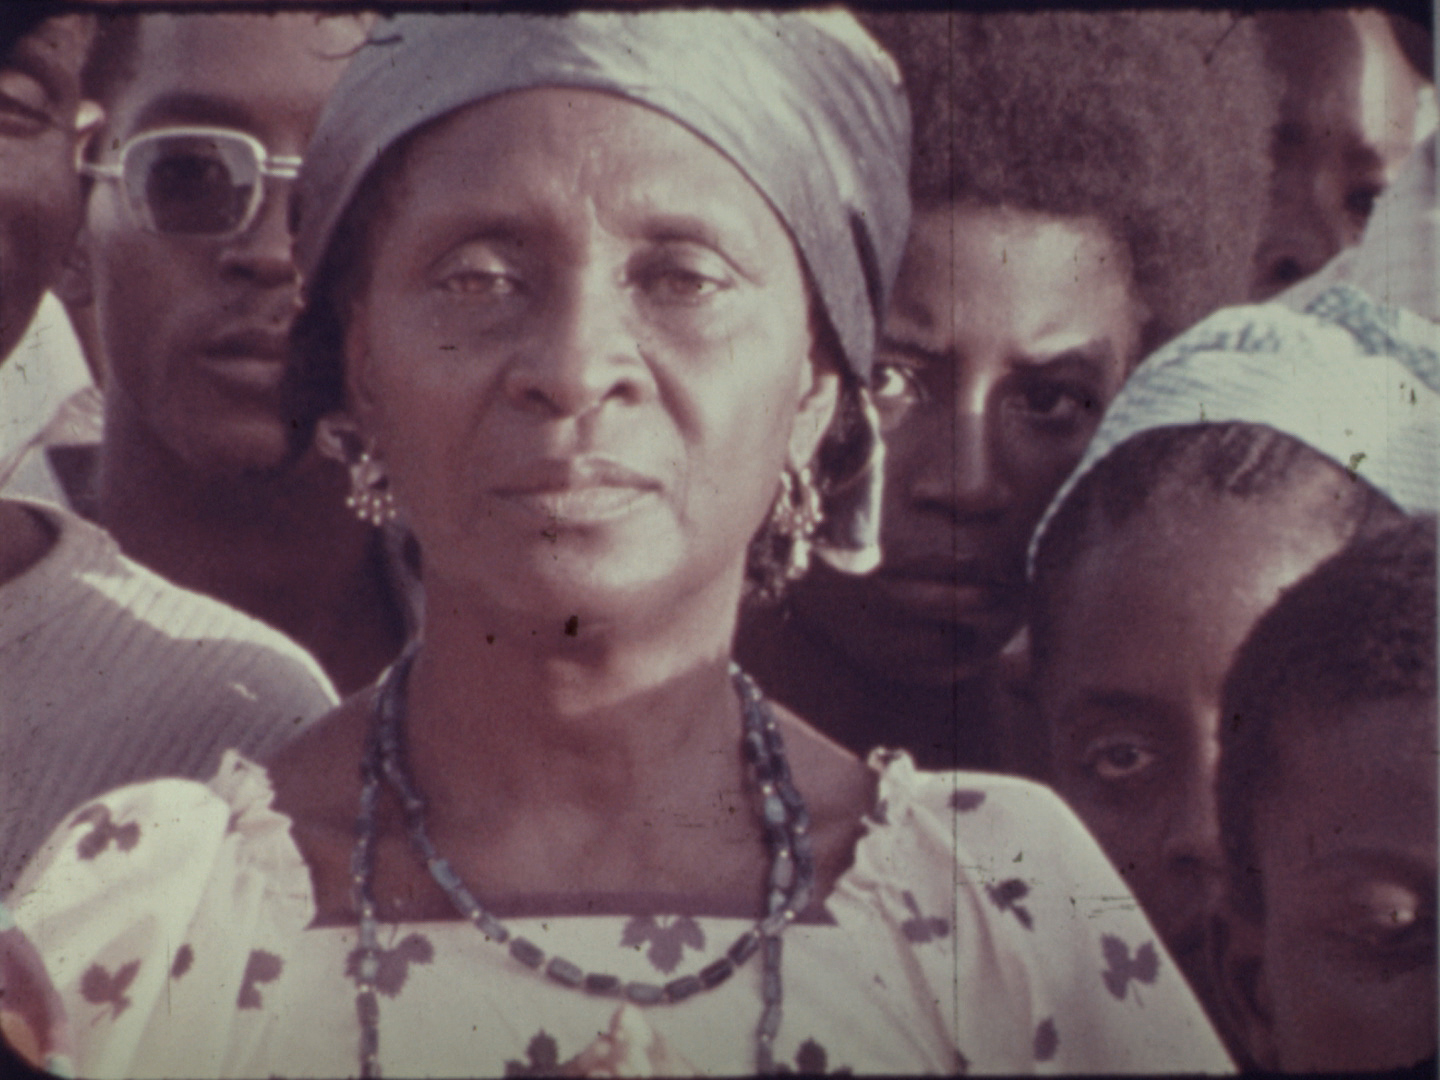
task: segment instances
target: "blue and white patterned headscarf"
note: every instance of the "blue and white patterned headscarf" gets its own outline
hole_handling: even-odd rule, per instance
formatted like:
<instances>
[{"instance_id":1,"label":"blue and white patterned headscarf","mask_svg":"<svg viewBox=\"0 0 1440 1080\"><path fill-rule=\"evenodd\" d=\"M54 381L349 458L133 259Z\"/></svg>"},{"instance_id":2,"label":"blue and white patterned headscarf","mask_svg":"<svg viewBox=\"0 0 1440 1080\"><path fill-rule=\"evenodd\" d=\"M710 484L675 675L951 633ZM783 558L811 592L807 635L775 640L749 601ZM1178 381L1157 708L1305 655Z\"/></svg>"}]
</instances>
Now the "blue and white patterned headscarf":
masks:
<instances>
[{"instance_id":1,"label":"blue and white patterned headscarf","mask_svg":"<svg viewBox=\"0 0 1440 1080\"><path fill-rule=\"evenodd\" d=\"M1408 513L1440 511L1440 359L1435 350L1435 325L1411 312L1384 306L1352 286L1334 286L1320 294L1302 312L1280 302L1221 309L1163 347L1140 365L1112 403L1081 460L1053 500L1032 537L1028 558L1032 575L1037 551L1051 521L1084 475L1121 444L1148 430L1208 422L1244 422L1264 425L1299 440L1372 485Z\"/></svg>"},{"instance_id":2,"label":"blue and white patterned headscarf","mask_svg":"<svg viewBox=\"0 0 1440 1080\"><path fill-rule=\"evenodd\" d=\"M412 14L378 22L332 94L309 145L295 194L297 264L308 281L321 275L338 223L378 158L399 140L448 113L508 92L545 86L609 92L661 112L717 148L753 183L791 234L840 347L842 362L863 382L868 381L878 332L909 229L909 110L897 66L850 15L839 11L782 13L693 10L628 13L586 12L563 15ZM843 569L863 571L878 563L880 445L872 410L869 465L828 509L816 552Z\"/></svg>"}]
</instances>

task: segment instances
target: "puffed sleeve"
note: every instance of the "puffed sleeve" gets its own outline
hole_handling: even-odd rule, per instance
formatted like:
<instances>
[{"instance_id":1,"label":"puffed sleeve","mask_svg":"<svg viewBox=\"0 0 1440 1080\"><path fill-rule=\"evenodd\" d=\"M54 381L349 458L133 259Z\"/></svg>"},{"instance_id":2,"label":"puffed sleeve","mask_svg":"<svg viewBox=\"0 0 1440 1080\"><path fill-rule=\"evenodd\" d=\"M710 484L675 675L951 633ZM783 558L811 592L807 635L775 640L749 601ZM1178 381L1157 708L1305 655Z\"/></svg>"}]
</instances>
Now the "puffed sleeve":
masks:
<instances>
[{"instance_id":1,"label":"puffed sleeve","mask_svg":"<svg viewBox=\"0 0 1440 1080\"><path fill-rule=\"evenodd\" d=\"M233 1011L253 961L254 926L279 888L297 892L296 865L274 874L275 851L294 853L284 832L286 819L267 811L270 792L262 770L232 752L226 755L211 785L169 778L121 788L78 808L61 823L27 868L10 899L15 921L40 951L72 1026L77 1073L82 1076L195 1075L197 1062L213 1061L212 1075L222 1074L228 1027L220 1018ZM152 1051L170 1044L186 1047L185 1064L173 1070ZM309 911L297 895L289 905L298 925ZM213 1053L197 1043L214 1042Z\"/></svg>"}]
</instances>

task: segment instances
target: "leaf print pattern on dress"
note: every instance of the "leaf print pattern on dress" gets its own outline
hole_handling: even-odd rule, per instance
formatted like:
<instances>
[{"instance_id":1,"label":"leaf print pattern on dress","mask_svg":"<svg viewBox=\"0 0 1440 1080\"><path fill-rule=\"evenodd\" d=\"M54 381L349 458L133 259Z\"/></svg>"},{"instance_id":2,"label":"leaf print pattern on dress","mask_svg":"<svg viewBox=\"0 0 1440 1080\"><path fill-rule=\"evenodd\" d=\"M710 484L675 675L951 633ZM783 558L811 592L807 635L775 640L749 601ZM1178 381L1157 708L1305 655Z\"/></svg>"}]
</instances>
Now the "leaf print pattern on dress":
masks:
<instances>
[{"instance_id":1,"label":"leaf print pattern on dress","mask_svg":"<svg viewBox=\"0 0 1440 1080\"><path fill-rule=\"evenodd\" d=\"M1113 935L1106 934L1101 937L1102 951L1108 966L1102 972L1103 981L1111 994L1118 999L1125 999L1131 979L1138 983L1148 985L1155 983L1159 969L1159 958L1153 943L1147 942L1136 949L1132 958L1130 948L1123 940Z\"/></svg>"},{"instance_id":2,"label":"leaf print pattern on dress","mask_svg":"<svg viewBox=\"0 0 1440 1080\"><path fill-rule=\"evenodd\" d=\"M95 804L79 812L71 822L71 829L90 824L95 827L79 840L76 847L78 857L83 860L94 859L108 848L113 841L118 851L128 851L134 848L138 842L140 831L138 823L130 822L118 827L113 823L109 808L102 804Z\"/></svg>"},{"instance_id":3,"label":"leaf print pattern on dress","mask_svg":"<svg viewBox=\"0 0 1440 1080\"><path fill-rule=\"evenodd\" d=\"M794 1060L794 1067L783 1063L777 1064L775 1072L780 1075L798 1074L803 1075L851 1075L852 1071L849 1067L838 1067L833 1070L828 1070L828 1054L822 1045L812 1038L807 1038L798 1047Z\"/></svg>"},{"instance_id":4,"label":"leaf print pattern on dress","mask_svg":"<svg viewBox=\"0 0 1440 1080\"><path fill-rule=\"evenodd\" d=\"M430 964L434 959L434 949L429 939L419 933L411 932L392 949L377 948L378 967L374 980L375 989L393 999L399 994L408 978L409 964ZM358 948L349 953L345 974L352 979L358 978L360 965L365 952Z\"/></svg>"},{"instance_id":5,"label":"leaf print pattern on dress","mask_svg":"<svg viewBox=\"0 0 1440 1080\"><path fill-rule=\"evenodd\" d=\"M949 921L940 917L923 915L913 894L906 890L902 895L902 900L913 916L901 923L901 930L906 939L914 944L923 944L943 938L948 935L950 928Z\"/></svg>"},{"instance_id":6,"label":"leaf print pattern on dress","mask_svg":"<svg viewBox=\"0 0 1440 1080\"><path fill-rule=\"evenodd\" d=\"M559 1064L558 1045L553 1037L541 1029L530 1041L526 1049L527 1064L513 1060L508 1060L505 1065L505 1077L534 1077L559 1075Z\"/></svg>"},{"instance_id":7,"label":"leaf print pattern on dress","mask_svg":"<svg viewBox=\"0 0 1440 1080\"><path fill-rule=\"evenodd\" d=\"M279 956L261 949L255 949L250 953L242 980L242 984L237 999L237 1007L243 1009L258 1009L262 1007L263 1001L258 988L259 984L272 982L279 977L283 969L283 962Z\"/></svg>"},{"instance_id":8,"label":"leaf print pattern on dress","mask_svg":"<svg viewBox=\"0 0 1440 1080\"><path fill-rule=\"evenodd\" d=\"M1020 903L1029 893L1029 886L1021 879L1009 879L994 885L986 885L986 892L990 899L1001 912L1011 912L1026 930L1033 930L1033 919L1027 907Z\"/></svg>"},{"instance_id":9,"label":"leaf print pattern on dress","mask_svg":"<svg viewBox=\"0 0 1440 1080\"><path fill-rule=\"evenodd\" d=\"M690 916L678 916L663 922L651 916L634 916L624 926L621 942L622 947L639 947L649 941L650 946L646 954L653 966L663 973L669 974L678 967L686 947L699 951L705 948L706 940L701 927Z\"/></svg>"},{"instance_id":10,"label":"leaf print pattern on dress","mask_svg":"<svg viewBox=\"0 0 1440 1080\"><path fill-rule=\"evenodd\" d=\"M91 965L83 974L80 987L82 997L88 1002L98 1005L109 1005L111 1009L111 1020L115 1019L133 1002L124 994L133 981L140 967L140 962L137 958L121 966L113 975L98 963Z\"/></svg>"},{"instance_id":11,"label":"leaf print pattern on dress","mask_svg":"<svg viewBox=\"0 0 1440 1080\"><path fill-rule=\"evenodd\" d=\"M985 791L962 789L952 792L949 802L951 809L960 812L970 812L979 808L985 802L986 796Z\"/></svg>"},{"instance_id":12,"label":"leaf print pattern on dress","mask_svg":"<svg viewBox=\"0 0 1440 1080\"><path fill-rule=\"evenodd\" d=\"M192 947L188 944L183 944L176 953L170 971L171 979L177 980L186 974L190 969L193 963L194 955Z\"/></svg>"},{"instance_id":13,"label":"leaf print pattern on dress","mask_svg":"<svg viewBox=\"0 0 1440 1080\"><path fill-rule=\"evenodd\" d=\"M1033 1044L1034 1059L1038 1062L1045 1062L1053 1059L1058 1049L1059 1041L1058 1033L1052 1018L1045 1018L1037 1027L1034 1035Z\"/></svg>"}]
</instances>

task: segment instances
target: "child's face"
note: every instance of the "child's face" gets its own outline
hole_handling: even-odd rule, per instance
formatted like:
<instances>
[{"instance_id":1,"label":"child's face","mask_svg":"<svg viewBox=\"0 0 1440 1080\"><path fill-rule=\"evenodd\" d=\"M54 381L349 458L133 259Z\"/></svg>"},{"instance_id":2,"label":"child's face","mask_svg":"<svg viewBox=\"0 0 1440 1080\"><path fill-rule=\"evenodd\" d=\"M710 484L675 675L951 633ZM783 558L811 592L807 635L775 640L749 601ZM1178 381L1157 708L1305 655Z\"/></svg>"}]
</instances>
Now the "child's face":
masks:
<instances>
[{"instance_id":1,"label":"child's face","mask_svg":"<svg viewBox=\"0 0 1440 1080\"><path fill-rule=\"evenodd\" d=\"M1040 708L1051 739L1052 782L1104 847L1203 1001L1208 999L1204 945L1209 900L1221 863L1213 792L1223 679L1237 647L1282 590L1335 550L1341 540L1317 510L1333 504L1345 475L1328 470L1271 499L1251 501L1160 493L1153 504L1118 528L1103 525L1049 600L1053 614L1050 654L1037 671Z\"/></svg>"},{"instance_id":2,"label":"child's face","mask_svg":"<svg viewBox=\"0 0 1440 1080\"><path fill-rule=\"evenodd\" d=\"M1411 1065L1436 1053L1436 792L1436 700L1416 697L1367 702L1349 706L1321 727L1292 723L1288 730L1304 732L1282 743L1280 788L1259 806L1255 822L1256 850L1265 914L1250 956L1258 961L1248 1025L1258 1063L1286 1071L1374 1070ZM1237 927L1236 939L1244 950L1245 928Z\"/></svg>"}]
</instances>

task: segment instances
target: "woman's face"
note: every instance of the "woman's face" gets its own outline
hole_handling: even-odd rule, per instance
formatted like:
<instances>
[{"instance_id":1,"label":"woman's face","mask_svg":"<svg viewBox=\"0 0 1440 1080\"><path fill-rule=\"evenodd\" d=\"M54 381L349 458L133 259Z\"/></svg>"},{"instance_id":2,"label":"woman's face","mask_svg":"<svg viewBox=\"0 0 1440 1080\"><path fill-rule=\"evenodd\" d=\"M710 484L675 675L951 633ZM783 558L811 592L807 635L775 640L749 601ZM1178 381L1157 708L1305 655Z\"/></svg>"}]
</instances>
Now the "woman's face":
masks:
<instances>
[{"instance_id":1,"label":"woman's face","mask_svg":"<svg viewBox=\"0 0 1440 1080\"><path fill-rule=\"evenodd\" d=\"M887 445L882 568L863 579L820 573L795 595L796 608L864 669L910 684L944 684L963 677L1000 650L1023 620L1025 547L1040 513L1077 460L1138 350L1140 321L1125 252L1097 221L1006 210L948 206L917 212L884 330L873 386Z\"/></svg>"},{"instance_id":2,"label":"woman's face","mask_svg":"<svg viewBox=\"0 0 1440 1080\"><path fill-rule=\"evenodd\" d=\"M427 588L460 587L503 609L588 624L629 613L652 614L707 591L734 616L748 544L773 502L783 464L808 462L833 411L838 378L813 364L806 286L792 240L767 203L730 161L685 128L647 108L598 92L541 89L511 94L460 110L419 136L407 151L370 236L368 282L349 313L345 346L350 398L363 432L374 441L424 551Z\"/></svg>"},{"instance_id":3,"label":"woman's face","mask_svg":"<svg viewBox=\"0 0 1440 1080\"><path fill-rule=\"evenodd\" d=\"M1219 751L1220 704L1224 678L1236 649L1282 590L1340 547L1344 531L1334 517L1352 482L1338 469L1320 467L1282 492L1251 500L1184 493L1167 486L1152 496L1151 505L1118 527L1095 525L1084 551L1044 600L1050 634L1036 671L1039 706L1051 743L1053 784L1087 825L1125 878L1176 959L1204 998L1208 992L1203 951L1206 908L1221 862L1213 786Z\"/></svg>"}]
</instances>

